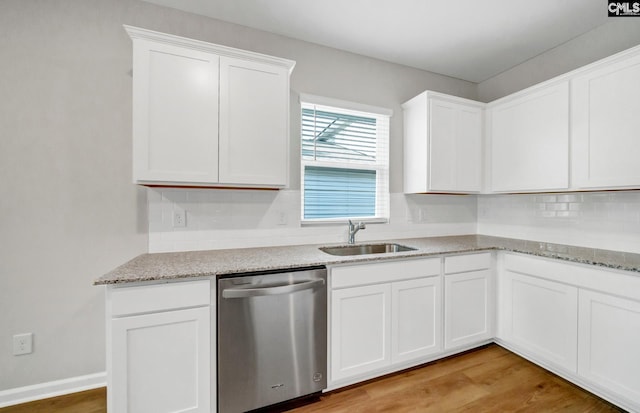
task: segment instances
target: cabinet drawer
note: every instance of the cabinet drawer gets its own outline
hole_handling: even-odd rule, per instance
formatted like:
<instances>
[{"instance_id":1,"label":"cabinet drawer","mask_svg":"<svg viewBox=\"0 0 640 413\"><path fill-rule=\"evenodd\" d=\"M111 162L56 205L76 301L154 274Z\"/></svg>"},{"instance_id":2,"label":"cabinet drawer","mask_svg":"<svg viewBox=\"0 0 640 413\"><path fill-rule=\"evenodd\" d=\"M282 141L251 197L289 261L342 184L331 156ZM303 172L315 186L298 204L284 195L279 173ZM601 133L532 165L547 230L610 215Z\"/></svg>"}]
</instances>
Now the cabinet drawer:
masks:
<instances>
[{"instance_id":1,"label":"cabinet drawer","mask_svg":"<svg viewBox=\"0 0 640 413\"><path fill-rule=\"evenodd\" d=\"M491 253L480 253L482 254L461 255L457 256L445 257L444 270L446 274L463 272L487 269L491 268Z\"/></svg>"},{"instance_id":2,"label":"cabinet drawer","mask_svg":"<svg viewBox=\"0 0 640 413\"><path fill-rule=\"evenodd\" d=\"M332 289L354 286L390 282L407 279L422 277L439 275L441 258L431 258L429 259L422 259L402 261L383 261L374 263L348 266L335 267L331 269L331 275Z\"/></svg>"},{"instance_id":3,"label":"cabinet drawer","mask_svg":"<svg viewBox=\"0 0 640 413\"><path fill-rule=\"evenodd\" d=\"M107 292L107 301L111 306L111 317L117 317L141 313L165 311L189 307L210 305L210 280L200 280L198 281L167 283L132 287L112 287Z\"/></svg>"}]
</instances>

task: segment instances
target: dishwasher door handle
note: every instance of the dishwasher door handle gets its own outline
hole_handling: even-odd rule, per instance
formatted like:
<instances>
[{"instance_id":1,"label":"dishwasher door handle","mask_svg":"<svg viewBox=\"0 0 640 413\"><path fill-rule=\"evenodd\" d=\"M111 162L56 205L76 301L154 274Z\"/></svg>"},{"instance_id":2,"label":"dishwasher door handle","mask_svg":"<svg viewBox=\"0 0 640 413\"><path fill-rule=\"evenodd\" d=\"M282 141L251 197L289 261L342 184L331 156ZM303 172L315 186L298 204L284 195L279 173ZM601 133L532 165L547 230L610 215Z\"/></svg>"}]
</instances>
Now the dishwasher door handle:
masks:
<instances>
[{"instance_id":1,"label":"dishwasher door handle","mask_svg":"<svg viewBox=\"0 0 640 413\"><path fill-rule=\"evenodd\" d=\"M313 288L324 283L323 279L314 280L295 284L289 284L281 286L270 287L252 288L223 289L221 297L230 299L235 298L245 298L276 295L287 294Z\"/></svg>"}]
</instances>

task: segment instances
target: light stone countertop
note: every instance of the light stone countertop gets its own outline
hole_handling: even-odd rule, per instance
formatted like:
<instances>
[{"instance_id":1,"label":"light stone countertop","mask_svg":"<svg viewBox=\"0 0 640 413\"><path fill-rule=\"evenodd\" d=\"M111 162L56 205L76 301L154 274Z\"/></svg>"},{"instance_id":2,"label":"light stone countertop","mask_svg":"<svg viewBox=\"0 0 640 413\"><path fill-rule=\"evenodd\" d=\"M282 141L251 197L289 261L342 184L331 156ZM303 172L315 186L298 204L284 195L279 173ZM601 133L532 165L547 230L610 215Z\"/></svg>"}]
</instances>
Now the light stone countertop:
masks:
<instances>
[{"instance_id":1,"label":"light stone countertop","mask_svg":"<svg viewBox=\"0 0 640 413\"><path fill-rule=\"evenodd\" d=\"M393 258L422 257L441 254L464 253L486 250L504 250L629 271L640 272L640 254L637 254L507 238L478 235L455 236L385 240L380 242L396 243L415 248L415 251L351 256L333 256L318 250L322 246L334 246L346 244L322 244L217 250L142 254L94 281L94 285L118 284L143 281L155 281L282 269L287 269L334 264L371 262ZM377 243L372 241L357 244L360 245Z\"/></svg>"}]
</instances>

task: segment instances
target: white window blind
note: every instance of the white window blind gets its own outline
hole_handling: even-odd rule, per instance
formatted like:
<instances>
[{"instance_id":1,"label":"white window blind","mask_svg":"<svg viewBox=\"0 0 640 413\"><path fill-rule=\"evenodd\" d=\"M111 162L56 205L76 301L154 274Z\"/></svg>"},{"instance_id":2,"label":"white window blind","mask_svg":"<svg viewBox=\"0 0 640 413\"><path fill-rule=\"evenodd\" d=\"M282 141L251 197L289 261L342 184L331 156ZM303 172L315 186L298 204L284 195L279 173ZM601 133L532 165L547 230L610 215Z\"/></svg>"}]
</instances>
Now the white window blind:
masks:
<instances>
[{"instance_id":1,"label":"white window blind","mask_svg":"<svg viewBox=\"0 0 640 413\"><path fill-rule=\"evenodd\" d=\"M389 213L388 180L388 157L389 111L379 109L376 113L353 110L349 108L323 105L302 101L301 125L302 191L302 221L308 223L314 222L341 221L350 218L373 221L387 221ZM343 106L354 106L345 102L337 102Z\"/></svg>"}]
</instances>

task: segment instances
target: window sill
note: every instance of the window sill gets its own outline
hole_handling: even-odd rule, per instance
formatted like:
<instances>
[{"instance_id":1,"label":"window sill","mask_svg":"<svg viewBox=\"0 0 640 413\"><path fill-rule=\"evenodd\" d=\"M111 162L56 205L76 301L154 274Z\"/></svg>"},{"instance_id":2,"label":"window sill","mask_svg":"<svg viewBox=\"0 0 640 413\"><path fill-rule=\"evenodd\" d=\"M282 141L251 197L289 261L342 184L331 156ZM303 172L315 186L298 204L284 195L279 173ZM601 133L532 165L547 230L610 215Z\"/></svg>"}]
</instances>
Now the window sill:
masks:
<instances>
[{"instance_id":1,"label":"window sill","mask_svg":"<svg viewBox=\"0 0 640 413\"><path fill-rule=\"evenodd\" d=\"M387 224L390 220L387 218L335 218L331 219L319 219L309 220L301 219L301 226L340 226L347 225L349 219L355 223L362 222L366 224Z\"/></svg>"}]
</instances>

